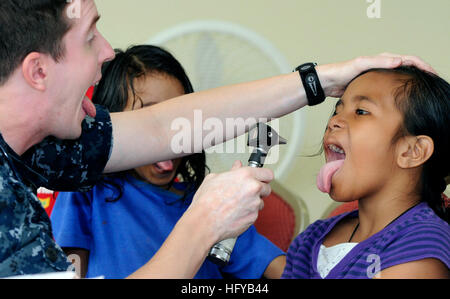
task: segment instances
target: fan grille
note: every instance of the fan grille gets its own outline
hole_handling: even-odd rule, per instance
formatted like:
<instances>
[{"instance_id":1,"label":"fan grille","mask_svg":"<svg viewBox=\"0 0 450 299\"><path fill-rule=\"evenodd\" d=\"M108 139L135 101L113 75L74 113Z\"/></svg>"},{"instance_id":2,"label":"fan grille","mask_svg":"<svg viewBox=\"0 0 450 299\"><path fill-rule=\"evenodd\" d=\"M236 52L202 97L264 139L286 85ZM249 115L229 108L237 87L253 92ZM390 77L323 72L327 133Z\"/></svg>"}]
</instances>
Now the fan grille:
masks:
<instances>
[{"instance_id":1,"label":"fan grille","mask_svg":"<svg viewBox=\"0 0 450 299\"><path fill-rule=\"evenodd\" d=\"M213 21L199 21L180 25L163 32L151 39L148 43L158 45L167 49L181 62L193 84L195 90L200 91L217 87L252 81L290 72L290 67L282 55L266 40L257 34L242 27L228 23ZM288 140L288 145L274 148L266 159L266 167L273 169L278 180L287 172L298 152L303 134L302 112L299 111L270 123L280 134ZM241 160L245 166L252 149L246 148L242 151L242 145L246 145L247 136L245 135L223 144L217 145L207 150L207 163L212 172L221 172L229 170L234 161Z\"/></svg>"}]
</instances>

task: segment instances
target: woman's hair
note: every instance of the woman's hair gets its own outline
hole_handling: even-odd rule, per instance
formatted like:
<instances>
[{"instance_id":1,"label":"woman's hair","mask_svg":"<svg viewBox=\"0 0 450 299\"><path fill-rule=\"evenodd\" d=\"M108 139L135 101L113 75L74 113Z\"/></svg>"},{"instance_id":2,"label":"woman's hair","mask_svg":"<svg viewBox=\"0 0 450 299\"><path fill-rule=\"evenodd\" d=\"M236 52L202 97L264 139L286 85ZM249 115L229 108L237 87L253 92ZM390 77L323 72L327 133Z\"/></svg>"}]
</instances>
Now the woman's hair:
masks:
<instances>
[{"instance_id":1,"label":"woman's hair","mask_svg":"<svg viewBox=\"0 0 450 299\"><path fill-rule=\"evenodd\" d=\"M449 211L446 207L442 195L445 190L447 185L446 178L450 173L450 84L435 74L423 71L415 67L405 67L407 66L394 69L372 69L360 75L370 72L378 72L402 75L406 79L400 78L402 85L394 91L395 105L403 115L403 122L398 133L394 138L393 142L404 136L414 136L425 135L430 137L434 143L434 151L431 157L424 164L418 188L421 192L421 199L426 202L435 212L439 216L446 221L449 222Z\"/></svg>"},{"instance_id":2,"label":"woman's hair","mask_svg":"<svg viewBox=\"0 0 450 299\"><path fill-rule=\"evenodd\" d=\"M104 106L111 112L123 112L129 100L133 101L132 104L133 110L138 102L141 107L143 102L136 93L134 86L134 80L152 74L157 74L168 75L178 80L183 87L186 94L193 92L193 87L185 71L179 62L167 51L159 47L148 45L141 45L137 46L133 46L124 51L116 49L116 55L115 59L104 64L102 70L102 79L94 90L93 103ZM190 192L198 188L205 178L207 168L205 153L203 152L188 156L183 158L177 170L175 178L180 177L187 186L185 196ZM127 171L105 176L102 182L106 187L113 186L118 193L118 196L114 198L108 198L107 201L112 202L119 200L123 193L123 188L114 182L112 178L120 177L126 179L127 175L132 175L137 178L141 179L134 169ZM132 99L128 98L131 93Z\"/></svg>"}]
</instances>

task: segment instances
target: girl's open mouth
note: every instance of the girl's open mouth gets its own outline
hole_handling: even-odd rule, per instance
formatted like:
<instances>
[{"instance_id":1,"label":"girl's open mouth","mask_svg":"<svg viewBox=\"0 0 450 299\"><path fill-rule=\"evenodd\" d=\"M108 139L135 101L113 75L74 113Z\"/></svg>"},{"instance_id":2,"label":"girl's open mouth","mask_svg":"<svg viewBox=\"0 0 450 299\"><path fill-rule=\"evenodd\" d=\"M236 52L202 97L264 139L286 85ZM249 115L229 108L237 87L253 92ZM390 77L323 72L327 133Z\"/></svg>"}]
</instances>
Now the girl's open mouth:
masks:
<instances>
[{"instance_id":1,"label":"girl's open mouth","mask_svg":"<svg viewBox=\"0 0 450 299\"><path fill-rule=\"evenodd\" d=\"M335 144L330 144L328 145L327 158L328 158L327 161L329 161L344 160L346 155L345 156L345 151L339 146Z\"/></svg>"},{"instance_id":2,"label":"girl's open mouth","mask_svg":"<svg viewBox=\"0 0 450 299\"><path fill-rule=\"evenodd\" d=\"M161 174L169 173L173 171L174 167L173 161L171 160L166 161L160 162L153 164L157 172Z\"/></svg>"},{"instance_id":3,"label":"girl's open mouth","mask_svg":"<svg viewBox=\"0 0 450 299\"><path fill-rule=\"evenodd\" d=\"M325 147L327 162L321 169L317 177L317 186L319 190L325 193L330 193L331 189L332 179L335 174L343 165L345 161L346 155L344 149L340 145L331 143L329 144L326 143Z\"/></svg>"}]
</instances>

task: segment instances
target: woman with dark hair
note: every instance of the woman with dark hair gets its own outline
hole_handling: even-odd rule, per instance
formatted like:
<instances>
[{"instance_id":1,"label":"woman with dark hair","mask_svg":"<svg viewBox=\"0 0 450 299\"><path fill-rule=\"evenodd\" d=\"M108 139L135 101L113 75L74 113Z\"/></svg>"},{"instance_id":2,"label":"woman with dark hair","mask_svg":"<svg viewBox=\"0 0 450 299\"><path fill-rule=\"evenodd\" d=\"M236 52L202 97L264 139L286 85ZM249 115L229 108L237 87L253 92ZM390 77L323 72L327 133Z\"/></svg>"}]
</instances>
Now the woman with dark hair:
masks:
<instances>
[{"instance_id":1,"label":"woman with dark hair","mask_svg":"<svg viewBox=\"0 0 450 299\"><path fill-rule=\"evenodd\" d=\"M128 276L146 263L159 249L179 219L188 208L196 191L203 181L207 170L205 152L182 158L160 162L126 171L105 176L92 191L85 193L60 193L52 214L52 222L55 239L68 255L75 254L80 257L82 277L104 276L108 278L123 278ZM120 112L140 109L193 91L190 81L180 63L168 52L158 47L146 45L130 47L126 52L116 50L116 59L103 65L103 77L94 93L93 102L107 108L111 112ZM285 257L282 251L258 233L252 226L238 240L229 265L220 267L207 260L203 263L195 278L221 278L225 276L240 278L280 278L285 264Z\"/></svg>"},{"instance_id":2,"label":"woman with dark hair","mask_svg":"<svg viewBox=\"0 0 450 299\"><path fill-rule=\"evenodd\" d=\"M193 87L182 66L170 53L156 46L143 45L131 47L125 52L116 49L116 59L111 62L105 63L102 70L103 78L95 90L93 98L94 103L105 107L111 112L119 112L133 110L149 106L163 100L172 98L179 95L193 93ZM124 177L131 175L137 178L143 178L156 185L170 189L179 175L188 188L185 194L199 187L205 178L206 164L205 152L197 153L180 159L165 161L115 174L106 176L103 183L114 185L113 177ZM118 200L124 191L118 186L119 197L107 199L113 201ZM158 96L165 98L158 100Z\"/></svg>"}]
</instances>

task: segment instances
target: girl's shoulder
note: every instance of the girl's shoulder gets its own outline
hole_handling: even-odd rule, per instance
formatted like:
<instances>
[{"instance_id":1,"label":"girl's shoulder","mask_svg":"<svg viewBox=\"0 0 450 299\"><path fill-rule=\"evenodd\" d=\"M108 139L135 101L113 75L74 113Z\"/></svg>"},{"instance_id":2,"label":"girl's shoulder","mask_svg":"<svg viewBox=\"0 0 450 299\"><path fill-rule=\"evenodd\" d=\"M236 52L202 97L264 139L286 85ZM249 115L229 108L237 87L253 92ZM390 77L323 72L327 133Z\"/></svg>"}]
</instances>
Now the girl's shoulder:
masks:
<instances>
[{"instance_id":1,"label":"girl's shoulder","mask_svg":"<svg viewBox=\"0 0 450 299\"><path fill-rule=\"evenodd\" d=\"M379 248L391 246L394 242L398 247L398 243L407 240L410 242L417 239L426 238L432 235L435 236L439 236L440 240L450 244L450 228L448 223L435 214L435 212L425 203L421 203L414 208L409 212L389 225L384 229L375 235L373 240Z\"/></svg>"},{"instance_id":2,"label":"girl's shoulder","mask_svg":"<svg viewBox=\"0 0 450 299\"><path fill-rule=\"evenodd\" d=\"M450 267L450 257L449 253L450 243L450 227L448 223L435 214L433 210L426 204L421 204L406 217L397 221L387 228L384 231L375 241L372 245L372 249L376 249L384 261L384 267L392 266L403 263L429 258L434 258L439 260Z\"/></svg>"},{"instance_id":3,"label":"girl's shoulder","mask_svg":"<svg viewBox=\"0 0 450 299\"><path fill-rule=\"evenodd\" d=\"M446 221L442 219L425 203L420 203L410 214L396 222L390 230L391 234L394 233L401 235L409 234L409 232L417 234L428 231L429 232L434 231L432 232L440 233L450 239L450 226Z\"/></svg>"}]
</instances>

